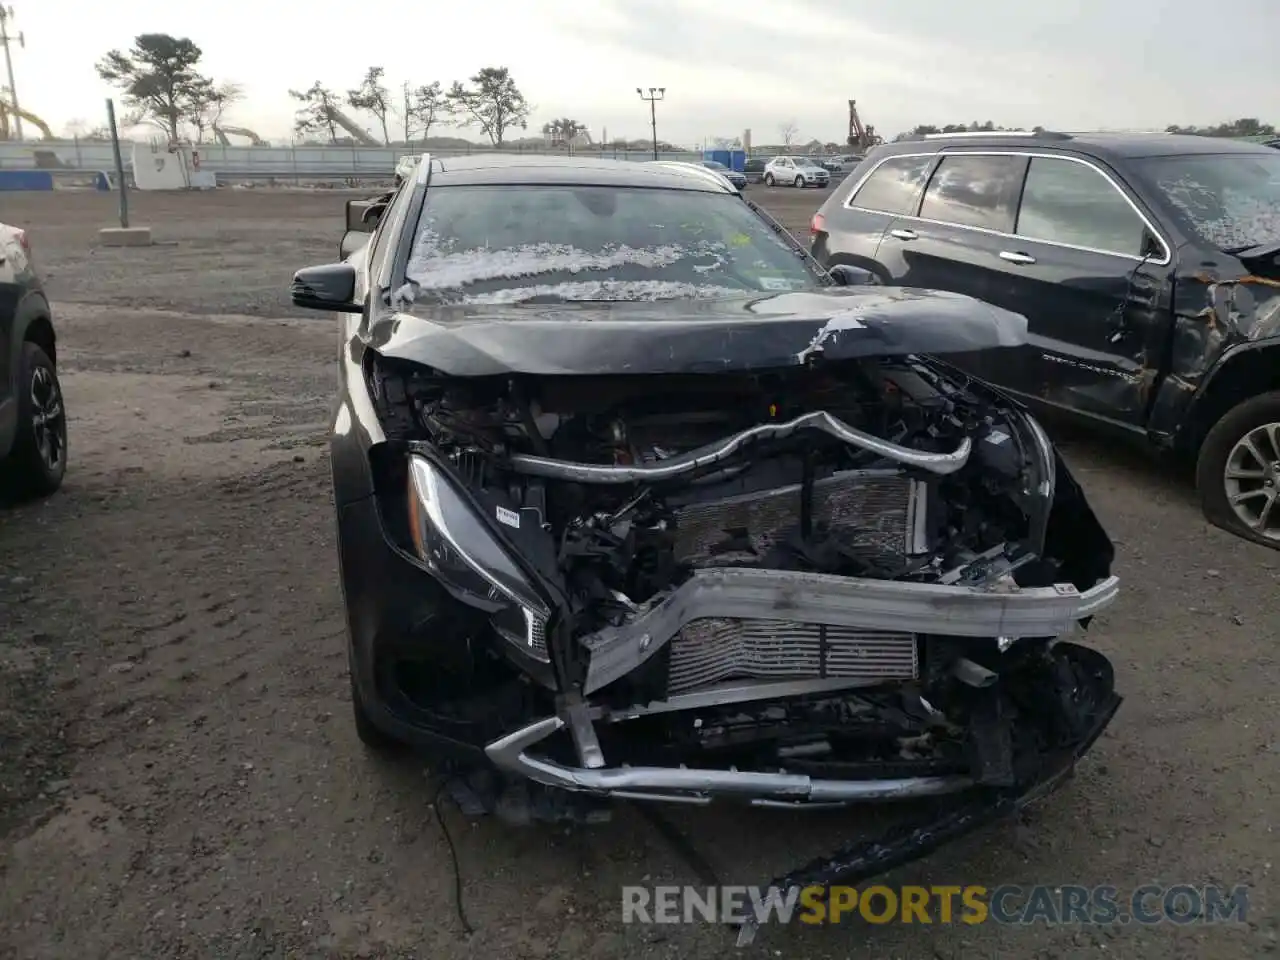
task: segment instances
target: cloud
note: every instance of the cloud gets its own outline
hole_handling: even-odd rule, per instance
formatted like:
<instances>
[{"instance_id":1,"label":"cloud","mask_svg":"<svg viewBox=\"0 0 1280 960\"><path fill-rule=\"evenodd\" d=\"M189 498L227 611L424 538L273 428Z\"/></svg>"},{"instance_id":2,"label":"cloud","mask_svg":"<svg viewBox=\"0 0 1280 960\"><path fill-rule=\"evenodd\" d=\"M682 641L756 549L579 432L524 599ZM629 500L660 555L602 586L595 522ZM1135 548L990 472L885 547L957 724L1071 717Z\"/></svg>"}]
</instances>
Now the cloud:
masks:
<instances>
[{"instance_id":1,"label":"cloud","mask_svg":"<svg viewBox=\"0 0 1280 960\"><path fill-rule=\"evenodd\" d=\"M209 73L244 85L249 97L233 111L235 121L269 136L288 133L292 108L286 90L316 78L340 90L353 86L370 62L384 65L391 85L464 79L484 65L506 65L534 105L534 126L554 115L569 115L613 136L648 136L648 109L635 95L635 86L665 85L669 96L658 112L660 136L686 144L752 127L757 143L775 136L779 122L795 118L803 137L843 140L848 99L856 99L864 121L890 136L917 123L977 121L1078 129L1214 122L1243 114L1280 122L1274 39L1280 15L1276 0L1217 0L1210 9L1189 0L1074 0L1069 4L1028 4L1023 0L789 0L602 0L594 5L575 0L495 0L457 6L440 16L418 16L396 0L360 0L360 22L395 37L390 43L361 44L342 31L297 32L293 7L248 0L225 0L212 20L193 7L137 0L119 9L72 0L41 0L20 10L28 48L17 52L16 68L24 103L58 128L74 117L99 118L107 90L91 65L110 47L126 47L137 33L163 31L190 37L204 49ZM308 14L315 23L352 16L341 0L313 0ZM296 38L308 57L281 55L280 37Z\"/></svg>"}]
</instances>

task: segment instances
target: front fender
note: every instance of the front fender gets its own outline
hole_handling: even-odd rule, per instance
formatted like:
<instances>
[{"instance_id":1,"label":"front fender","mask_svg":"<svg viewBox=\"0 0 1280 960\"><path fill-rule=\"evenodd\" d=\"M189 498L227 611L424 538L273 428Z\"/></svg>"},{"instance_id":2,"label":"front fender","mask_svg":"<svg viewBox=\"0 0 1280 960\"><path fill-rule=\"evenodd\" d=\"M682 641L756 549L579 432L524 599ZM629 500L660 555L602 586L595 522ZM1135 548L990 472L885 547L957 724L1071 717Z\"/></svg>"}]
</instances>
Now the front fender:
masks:
<instances>
[{"instance_id":1,"label":"front fender","mask_svg":"<svg viewBox=\"0 0 1280 960\"><path fill-rule=\"evenodd\" d=\"M370 394L364 371L365 356L368 348L358 336L343 336L339 361L339 392L330 435L331 465L335 503L338 507L371 496L374 492L372 469L369 459L369 450L386 439ZM354 316L348 323L359 322Z\"/></svg>"},{"instance_id":2,"label":"front fender","mask_svg":"<svg viewBox=\"0 0 1280 960\"><path fill-rule=\"evenodd\" d=\"M15 304L12 324L7 332L7 341L0 353L0 360L5 361L5 369L0 370L0 457L6 456L11 447L17 430L17 402L12 390L19 376L23 344L33 324L39 322L50 323L51 311L47 298L42 291L36 289L25 292ZM52 347L52 333L50 333L46 347ZM0 335L6 335L2 324L0 324Z\"/></svg>"},{"instance_id":3,"label":"front fender","mask_svg":"<svg viewBox=\"0 0 1280 960\"><path fill-rule=\"evenodd\" d=\"M28 291L18 301L15 307L14 321L10 334L10 359L9 382L12 383L17 374L21 347L32 324L38 321L51 322L51 310L48 300L43 291L37 289Z\"/></svg>"}]
</instances>

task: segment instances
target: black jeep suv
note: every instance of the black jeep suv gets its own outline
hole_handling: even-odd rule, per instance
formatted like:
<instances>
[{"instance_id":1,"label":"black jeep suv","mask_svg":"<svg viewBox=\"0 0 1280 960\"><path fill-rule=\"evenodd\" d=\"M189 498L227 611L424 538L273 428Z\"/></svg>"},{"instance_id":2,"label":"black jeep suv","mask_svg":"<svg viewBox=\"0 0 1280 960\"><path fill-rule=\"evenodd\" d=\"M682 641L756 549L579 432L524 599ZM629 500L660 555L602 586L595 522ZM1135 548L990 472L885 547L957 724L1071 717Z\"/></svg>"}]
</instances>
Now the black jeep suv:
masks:
<instances>
[{"instance_id":1,"label":"black jeep suv","mask_svg":"<svg viewBox=\"0 0 1280 960\"><path fill-rule=\"evenodd\" d=\"M1034 405L1063 410L1196 458L1197 484L1206 518L1240 536L1280 550L1280 220L1280 153L1264 145L1168 134L1067 134L1048 132L934 136L876 147L812 218L812 252L824 265L848 264L872 270L883 283L964 293L1027 316L1030 336L1025 346L958 357L957 365Z\"/></svg>"}]
</instances>

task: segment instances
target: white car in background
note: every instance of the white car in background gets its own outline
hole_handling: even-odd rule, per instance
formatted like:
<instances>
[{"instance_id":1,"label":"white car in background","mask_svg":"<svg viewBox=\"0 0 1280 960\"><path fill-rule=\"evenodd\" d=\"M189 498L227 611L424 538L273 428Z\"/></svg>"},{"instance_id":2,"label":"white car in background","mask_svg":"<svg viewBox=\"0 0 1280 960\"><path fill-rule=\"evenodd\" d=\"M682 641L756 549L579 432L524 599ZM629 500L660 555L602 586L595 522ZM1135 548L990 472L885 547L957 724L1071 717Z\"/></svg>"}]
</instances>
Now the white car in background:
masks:
<instances>
[{"instance_id":1,"label":"white car in background","mask_svg":"<svg viewBox=\"0 0 1280 960\"><path fill-rule=\"evenodd\" d=\"M763 179L766 186L789 185L801 188L809 186L827 187L830 182L830 173L812 160L802 157L774 157L766 166Z\"/></svg>"}]
</instances>

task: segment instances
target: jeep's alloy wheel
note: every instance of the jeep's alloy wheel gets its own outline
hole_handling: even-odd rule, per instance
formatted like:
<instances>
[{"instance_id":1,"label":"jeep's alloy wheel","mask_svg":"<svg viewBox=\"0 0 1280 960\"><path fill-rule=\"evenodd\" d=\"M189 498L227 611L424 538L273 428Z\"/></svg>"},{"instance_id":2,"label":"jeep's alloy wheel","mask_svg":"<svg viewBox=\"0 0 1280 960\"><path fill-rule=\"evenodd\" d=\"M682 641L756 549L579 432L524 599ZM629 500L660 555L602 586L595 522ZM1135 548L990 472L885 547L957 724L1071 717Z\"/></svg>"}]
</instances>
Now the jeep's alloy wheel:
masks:
<instances>
[{"instance_id":1,"label":"jeep's alloy wheel","mask_svg":"<svg viewBox=\"0 0 1280 960\"><path fill-rule=\"evenodd\" d=\"M1223 475L1224 487L1228 502L1238 519L1257 534L1266 538L1280 540L1280 509L1276 509L1276 502L1280 492L1280 422L1268 422L1254 428L1237 441L1229 453Z\"/></svg>"}]
</instances>

